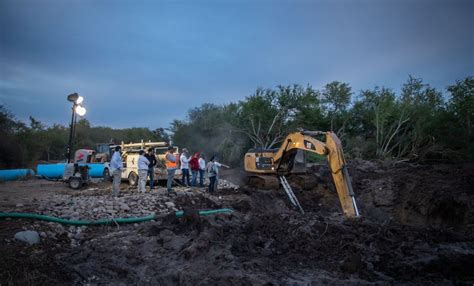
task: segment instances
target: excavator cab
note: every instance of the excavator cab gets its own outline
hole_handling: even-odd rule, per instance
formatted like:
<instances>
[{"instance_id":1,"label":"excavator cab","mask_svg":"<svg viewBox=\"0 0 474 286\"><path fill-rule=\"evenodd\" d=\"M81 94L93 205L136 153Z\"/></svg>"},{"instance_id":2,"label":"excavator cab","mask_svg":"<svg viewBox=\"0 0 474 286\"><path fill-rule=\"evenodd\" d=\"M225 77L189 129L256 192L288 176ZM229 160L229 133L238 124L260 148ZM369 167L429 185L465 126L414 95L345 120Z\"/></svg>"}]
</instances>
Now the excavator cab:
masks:
<instances>
[{"instance_id":1,"label":"excavator cab","mask_svg":"<svg viewBox=\"0 0 474 286\"><path fill-rule=\"evenodd\" d=\"M285 177L292 171L298 151L310 152L326 156L338 195L344 215L348 217L358 217L359 215L355 199L340 140L334 132L310 131L299 131L288 134L279 149L250 149L245 155L244 164L245 170L248 174L248 181L250 185L261 188L278 188L280 183L288 195L292 203L302 212L304 212ZM322 135L326 136L325 144L313 137Z\"/></svg>"}]
</instances>

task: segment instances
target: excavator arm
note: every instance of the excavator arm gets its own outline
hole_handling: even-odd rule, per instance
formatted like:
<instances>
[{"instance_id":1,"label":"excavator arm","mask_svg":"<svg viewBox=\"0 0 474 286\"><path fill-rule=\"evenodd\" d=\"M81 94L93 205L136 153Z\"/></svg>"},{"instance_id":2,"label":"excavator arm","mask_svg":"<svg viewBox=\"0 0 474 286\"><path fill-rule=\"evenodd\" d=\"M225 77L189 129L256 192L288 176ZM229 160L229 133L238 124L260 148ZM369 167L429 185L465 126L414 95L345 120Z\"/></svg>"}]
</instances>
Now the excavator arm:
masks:
<instances>
[{"instance_id":1,"label":"excavator arm","mask_svg":"<svg viewBox=\"0 0 474 286\"><path fill-rule=\"evenodd\" d=\"M274 161L277 166L276 171L278 172L285 160L287 153L298 149L326 156L328 161L329 166L344 214L348 217L358 217L359 215L352 186L347 168L345 159L343 154L342 145L335 133L328 131L329 132L313 131L303 131L291 133L287 136L282 146L278 151L273 158ZM312 137L310 137L319 135L326 135L326 142L324 143Z\"/></svg>"}]
</instances>

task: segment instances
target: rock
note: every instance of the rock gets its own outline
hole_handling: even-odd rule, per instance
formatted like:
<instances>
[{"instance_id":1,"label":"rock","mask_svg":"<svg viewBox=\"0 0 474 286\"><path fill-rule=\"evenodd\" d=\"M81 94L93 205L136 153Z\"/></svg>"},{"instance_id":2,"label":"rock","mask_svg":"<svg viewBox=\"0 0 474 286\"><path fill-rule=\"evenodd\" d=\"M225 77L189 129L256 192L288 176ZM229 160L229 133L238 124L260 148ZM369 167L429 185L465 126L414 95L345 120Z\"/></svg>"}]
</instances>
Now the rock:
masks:
<instances>
[{"instance_id":1,"label":"rock","mask_svg":"<svg viewBox=\"0 0 474 286\"><path fill-rule=\"evenodd\" d=\"M123 210L127 211L131 209L130 208L127 204L123 203L121 204L120 205L120 209Z\"/></svg>"},{"instance_id":2,"label":"rock","mask_svg":"<svg viewBox=\"0 0 474 286\"><path fill-rule=\"evenodd\" d=\"M64 233L65 231L64 227L60 224L55 224L54 227L54 231L58 234L60 235Z\"/></svg>"},{"instance_id":3,"label":"rock","mask_svg":"<svg viewBox=\"0 0 474 286\"><path fill-rule=\"evenodd\" d=\"M24 206L24 204L19 203L15 205L17 206L15 207L19 208Z\"/></svg>"},{"instance_id":4,"label":"rock","mask_svg":"<svg viewBox=\"0 0 474 286\"><path fill-rule=\"evenodd\" d=\"M47 237L51 238L49 239L57 240L56 234L53 232L47 232Z\"/></svg>"},{"instance_id":5,"label":"rock","mask_svg":"<svg viewBox=\"0 0 474 286\"><path fill-rule=\"evenodd\" d=\"M75 234L74 237L75 240L80 240L84 239L84 234L81 232L79 232Z\"/></svg>"},{"instance_id":6,"label":"rock","mask_svg":"<svg viewBox=\"0 0 474 286\"><path fill-rule=\"evenodd\" d=\"M180 191L177 191L176 193L178 197L183 197L187 196L187 194L184 190L184 192Z\"/></svg>"},{"instance_id":7,"label":"rock","mask_svg":"<svg viewBox=\"0 0 474 286\"><path fill-rule=\"evenodd\" d=\"M46 232L40 232L40 236L44 238L48 237L47 236Z\"/></svg>"},{"instance_id":8,"label":"rock","mask_svg":"<svg viewBox=\"0 0 474 286\"><path fill-rule=\"evenodd\" d=\"M175 208L175 204L172 202L165 202L165 205L169 208Z\"/></svg>"},{"instance_id":9,"label":"rock","mask_svg":"<svg viewBox=\"0 0 474 286\"><path fill-rule=\"evenodd\" d=\"M37 244L40 243L40 237L38 233L39 232L33 231L28 230L26 231L17 232L14 237L16 239L27 243L31 245Z\"/></svg>"},{"instance_id":10,"label":"rock","mask_svg":"<svg viewBox=\"0 0 474 286\"><path fill-rule=\"evenodd\" d=\"M232 183L228 181L223 179L219 179L218 182L218 189L231 189L235 190L239 188L239 186Z\"/></svg>"},{"instance_id":11,"label":"rock","mask_svg":"<svg viewBox=\"0 0 474 286\"><path fill-rule=\"evenodd\" d=\"M170 237L171 235L171 237L175 235L173 231L172 233L172 231L168 229L163 229L165 230L161 230L159 234L159 237L163 238L162 239L166 237Z\"/></svg>"}]
</instances>

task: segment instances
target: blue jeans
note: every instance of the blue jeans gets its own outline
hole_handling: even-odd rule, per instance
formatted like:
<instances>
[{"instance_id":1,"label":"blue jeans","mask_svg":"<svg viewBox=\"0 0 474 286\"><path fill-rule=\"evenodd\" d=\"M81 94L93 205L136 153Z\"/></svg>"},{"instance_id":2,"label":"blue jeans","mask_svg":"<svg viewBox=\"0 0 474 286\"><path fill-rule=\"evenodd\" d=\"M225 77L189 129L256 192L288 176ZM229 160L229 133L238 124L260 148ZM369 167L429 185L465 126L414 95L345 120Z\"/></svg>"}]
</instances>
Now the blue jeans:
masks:
<instances>
[{"instance_id":1,"label":"blue jeans","mask_svg":"<svg viewBox=\"0 0 474 286\"><path fill-rule=\"evenodd\" d=\"M186 186L190 186L191 184L190 185L190 180L189 169L182 169L182 184Z\"/></svg>"},{"instance_id":2,"label":"blue jeans","mask_svg":"<svg viewBox=\"0 0 474 286\"><path fill-rule=\"evenodd\" d=\"M170 191L172 190L172 186L174 177L175 175L176 169L167 169L167 190Z\"/></svg>"},{"instance_id":3,"label":"blue jeans","mask_svg":"<svg viewBox=\"0 0 474 286\"><path fill-rule=\"evenodd\" d=\"M150 167L148 170L148 176L150 177L150 181L149 186L150 184L150 189L153 189L154 187L154 167Z\"/></svg>"},{"instance_id":4,"label":"blue jeans","mask_svg":"<svg viewBox=\"0 0 474 286\"><path fill-rule=\"evenodd\" d=\"M198 171L196 170L191 170L192 176L192 184L190 185L195 186L196 186L197 177Z\"/></svg>"},{"instance_id":5,"label":"blue jeans","mask_svg":"<svg viewBox=\"0 0 474 286\"><path fill-rule=\"evenodd\" d=\"M216 176L211 176L213 177L209 177L209 181L210 180L208 191L209 189L209 193L214 193L214 188L216 181Z\"/></svg>"},{"instance_id":6,"label":"blue jeans","mask_svg":"<svg viewBox=\"0 0 474 286\"><path fill-rule=\"evenodd\" d=\"M200 168L199 172L200 178L200 182L199 186L202 187L204 186L204 176L205 170L201 170Z\"/></svg>"}]
</instances>

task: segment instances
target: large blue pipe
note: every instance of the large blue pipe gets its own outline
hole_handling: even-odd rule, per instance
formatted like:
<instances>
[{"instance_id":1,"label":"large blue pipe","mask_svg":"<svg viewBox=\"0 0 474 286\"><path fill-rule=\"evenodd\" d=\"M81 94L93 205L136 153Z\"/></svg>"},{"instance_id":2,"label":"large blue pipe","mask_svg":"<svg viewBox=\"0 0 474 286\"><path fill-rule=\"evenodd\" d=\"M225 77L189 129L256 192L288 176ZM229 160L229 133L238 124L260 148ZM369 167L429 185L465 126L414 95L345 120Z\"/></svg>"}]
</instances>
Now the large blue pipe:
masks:
<instances>
[{"instance_id":1,"label":"large blue pipe","mask_svg":"<svg viewBox=\"0 0 474 286\"><path fill-rule=\"evenodd\" d=\"M104 168L104 164L102 163L91 163L89 164L84 164L88 166L89 166L89 175L93 178L102 178L103 176Z\"/></svg>"},{"instance_id":2,"label":"large blue pipe","mask_svg":"<svg viewBox=\"0 0 474 286\"><path fill-rule=\"evenodd\" d=\"M34 176L34 171L30 169L12 169L8 170L0 170L0 181L10 181L25 177L31 175L29 176Z\"/></svg>"},{"instance_id":3,"label":"large blue pipe","mask_svg":"<svg viewBox=\"0 0 474 286\"><path fill-rule=\"evenodd\" d=\"M58 178L62 178L64 171L65 167L65 163L60 163L56 164L38 164L37 167L37 175L39 176L43 176L49 178L54 178L54 179Z\"/></svg>"},{"instance_id":4,"label":"large blue pipe","mask_svg":"<svg viewBox=\"0 0 474 286\"><path fill-rule=\"evenodd\" d=\"M62 178L65 169L66 163L59 163L55 164L37 164L37 176L43 176L49 178ZM78 164L82 166L85 165L89 166L89 175L93 178L103 178L104 167L105 167L103 163L91 163L89 164Z\"/></svg>"}]
</instances>

